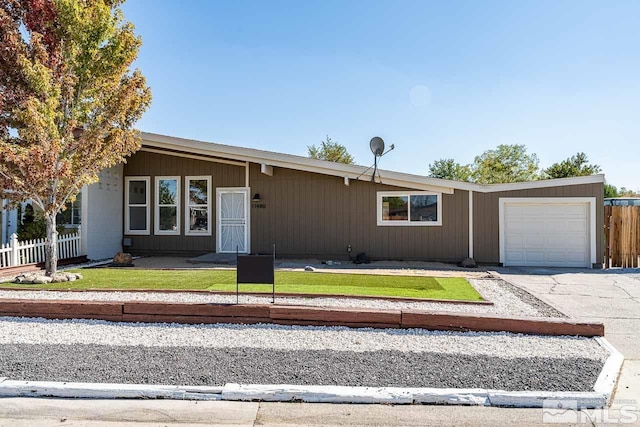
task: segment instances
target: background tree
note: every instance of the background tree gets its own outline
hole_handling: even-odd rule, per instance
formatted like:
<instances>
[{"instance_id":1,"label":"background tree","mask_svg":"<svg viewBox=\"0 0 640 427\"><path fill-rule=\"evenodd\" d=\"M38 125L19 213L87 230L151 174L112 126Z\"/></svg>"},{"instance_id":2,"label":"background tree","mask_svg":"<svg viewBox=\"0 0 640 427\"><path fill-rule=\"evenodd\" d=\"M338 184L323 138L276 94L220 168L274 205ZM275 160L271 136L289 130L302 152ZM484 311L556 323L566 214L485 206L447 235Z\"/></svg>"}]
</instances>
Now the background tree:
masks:
<instances>
[{"instance_id":1,"label":"background tree","mask_svg":"<svg viewBox=\"0 0 640 427\"><path fill-rule=\"evenodd\" d=\"M435 178L470 182L472 173L471 168L467 165L461 165L452 159L440 159L442 160L437 160L432 164L429 165L429 176Z\"/></svg>"},{"instance_id":2,"label":"background tree","mask_svg":"<svg viewBox=\"0 0 640 427\"><path fill-rule=\"evenodd\" d=\"M539 179L538 157L534 154L528 154L525 145L500 145L494 150L489 150L480 155L475 157L472 167L472 181L482 184L507 183L529 181Z\"/></svg>"},{"instance_id":3,"label":"background tree","mask_svg":"<svg viewBox=\"0 0 640 427\"><path fill-rule=\"evenodd\" d=\"M618 189L613 185L605 182L604 187L604 197L607 198L612 198L619 197L620 193Z\"/></svg>"},{"instance_id":4,"label":"background tree","mask_svg":"<svg viewBox=\"0 0 640 427\"><path fill-rule=\"evenodd\" d=\"M310 158L335 162L347 164L354 164L354 158L348 152L345 146L331 140L331 139L328 135L325 141L321 141L320 146L313 145L308 147L308 155Z\"/></svg>"},{"instance_id":5,"label":"background tree","mask_svg":"<svg viewBox=\"0 0 640 427\"><path fill-rule=\"evenodd\" d=\"M600 165L590 164L589 163L586 153L580 152L575 155L558 163L555 163L543 171L544 177L547 178L561 178L583 176L598 174L601 170Z\"/></svg>"},{"instance_id":6,"label":"background tree","mask_svg":"<svg viewBox=\"0 0 640 427\"><path fill-rule=\"evenodd\" d=\"M96 182L100 170L122 162L140 147L140 138L132 127L150 104L151 94L141 73L130 69L142 42L134 33L133 25L125 20L119 6L123 0L0 0L0 138L0 197L14 202L29 199L41 210L46 220L46 274L52 275L56 273L57 255L56 215L68 200L72 201L83 185Z\"/></svg>"}]
</instances>

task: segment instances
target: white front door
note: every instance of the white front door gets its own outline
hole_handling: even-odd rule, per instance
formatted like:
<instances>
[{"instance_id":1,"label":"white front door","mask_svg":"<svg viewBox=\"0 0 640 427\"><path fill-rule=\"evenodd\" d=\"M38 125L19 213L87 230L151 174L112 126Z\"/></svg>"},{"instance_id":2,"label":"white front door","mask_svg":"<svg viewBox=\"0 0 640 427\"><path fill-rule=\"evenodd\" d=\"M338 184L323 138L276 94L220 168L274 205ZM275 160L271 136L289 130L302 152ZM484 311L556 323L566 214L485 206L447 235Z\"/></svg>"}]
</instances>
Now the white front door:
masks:
<instances>
[{"instance_id":1,"label":"white front door","mask_svg":"<svg viewBox=\"0 0 640 427\"><path fill-rule=\"evenodd\" d=\"M241 253L249 253L249 188L217 188L217 252L222 253L233 253L237 251Z\"/></svg>"}]
</instances>

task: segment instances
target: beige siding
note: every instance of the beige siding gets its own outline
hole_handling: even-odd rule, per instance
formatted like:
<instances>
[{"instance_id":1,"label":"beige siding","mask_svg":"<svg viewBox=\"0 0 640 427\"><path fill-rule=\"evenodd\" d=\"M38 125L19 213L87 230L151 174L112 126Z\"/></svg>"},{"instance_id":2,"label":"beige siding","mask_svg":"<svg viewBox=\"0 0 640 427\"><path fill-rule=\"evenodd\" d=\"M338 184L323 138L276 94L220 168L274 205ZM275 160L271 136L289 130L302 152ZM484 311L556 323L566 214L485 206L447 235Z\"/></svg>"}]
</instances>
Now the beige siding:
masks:
<instances>
[{"instance_id":1,"label":"beige siding","mask_svg":"<svg viewBox=\"0 0 640 427\"><path fill-rule=\"evenodd\" d=\"M252 164L250 178L251 194L260 193L262 208L253 203L251 210L251 222L252 252L270 252L272 244L276 243L278 256L287 257L316 257L342 259L347 257L347 246L352 245L352 256L365 251L371 258L459 261L468 255L468 192L459 190L452 195L443 195L443 225L423 227L407 226L386 227L377 225L376 212L376 191L396 191L402 188L376 184L366 181L351 181L349 186L345 186L342 178L278 168L274 168L273 176L261 175L259 165Z\"/></svg>"},{"instance_id":2,"label":"beige siding","mask_svg":"<svg viewBox=\"0 0 640 427\"><path fill-rule=\"evenodd\" d=\"M150 236L129 236L132 240L131 253L182 253L189 252L196 253L214 252L216 248L215 226L216 220L216 187L245 187L245 167L201 160L197 160L174 156L140 151L132 156L124 167L124 176L151 176L150 189L151 212ZM184 193L185 176L212 176L211 202L212 208L212 236L184 236L184 209L186 197ZM181 176L180 189L181 196L180 211L180 235L160 236L154 235L155 176Z\"/></svg>"},{"instance_id":3,"label":"beige siding","mask_svg":"<svg viewBox=\"0 0 640 427\"><path fill-rule=\"evenodd\" d=\"M604 213L603 206L603 183L589 184L559 187L525 190L490 193L474 193L474 256L477 262L488 263L499 263L499 199L505 197L596 197L596 262L600 264L603 260L603 217Z\"/></svg>"}]
</instances>

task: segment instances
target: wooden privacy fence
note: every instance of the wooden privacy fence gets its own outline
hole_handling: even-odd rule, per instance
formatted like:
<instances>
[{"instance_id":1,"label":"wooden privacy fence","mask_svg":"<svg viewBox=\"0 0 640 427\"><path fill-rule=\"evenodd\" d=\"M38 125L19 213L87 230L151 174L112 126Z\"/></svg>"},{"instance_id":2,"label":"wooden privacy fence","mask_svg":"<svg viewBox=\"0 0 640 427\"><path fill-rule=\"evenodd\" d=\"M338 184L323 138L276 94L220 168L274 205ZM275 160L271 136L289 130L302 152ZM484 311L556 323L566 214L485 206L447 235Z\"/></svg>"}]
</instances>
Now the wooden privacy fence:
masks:
<instances>
[{"instance_id":1,"label":"wooden privacy fence","mask_svg":"<svg viewBox=\"0 0 640 427\"><path fill-rule=\"evenodd\" d=\"M8 267L12 267L29 264L41 263L45 261L45 238L32 240L18 241L17 234L11 234L9 243L0 245L0 268ZM76 231L59 236L57 245L58 251L58 260L77 257L81 256L81 230L79 226Z\"/></svg>"},{"instance_id":2,"label":"wooden privacy fence","mask_svg":"<svg viewBox=\"0 0 640 427\"><path fill-rule=\"evenodd\" d=\"M636 268L640 267L640 206L605 206L605 213L604 218L606 243L605 248L605 268L617 267L630 268Z\"/></svg>"}]
</instances>

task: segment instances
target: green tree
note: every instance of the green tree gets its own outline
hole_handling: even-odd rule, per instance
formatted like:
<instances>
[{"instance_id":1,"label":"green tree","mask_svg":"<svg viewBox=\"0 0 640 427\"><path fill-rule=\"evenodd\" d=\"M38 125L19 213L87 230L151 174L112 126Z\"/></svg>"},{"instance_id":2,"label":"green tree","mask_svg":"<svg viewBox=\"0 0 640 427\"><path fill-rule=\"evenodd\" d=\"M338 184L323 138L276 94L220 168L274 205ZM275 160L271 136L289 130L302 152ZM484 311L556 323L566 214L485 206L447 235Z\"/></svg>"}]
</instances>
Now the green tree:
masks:
<instances>
[{"instance_id":1,"label":"green tree","mask_svg":"<svg viewBox=\"0 0 640 427\"><path fill-rule=\"evenodd\" d=\"M452 159L440 159L442 160L437 160L432 164L429 165L429 176L435 178L459 181L463 181L470 182L472 173L470 166L466 165L461 165Z\"/></svg>"},{"instance_id":2,"label":"green tree","mask_svg":"<svg viewBox=\"0 0 640 427\"><path fill-rule=\"evenodd\" d=\"M0 138L0 197L14 201L30 199L41 209L46 220L46 274L52 275L56 273L57 251L56 215L68 200L72 201L83 185L98 182L98 171L122 162L140 147L140 138L133 126L150 104L151 95L141 71L131 69L142 40L135 35L133 25L125 20L120 7L122 0L0 0Z\"/></svg>"},{"instance_id":3,"label":"green tree","mask_svg":"<svg viewBox=\"0 0 640 427\"><path fill-rule=\"evenodd\" d=\"M354 158L348 152L345 146L331 140L331 139L328 135L325 141L321 141L319 146L314 145L308 146L308 155L310 158L335 162L347 164L354 164Z\"/></svg>"},{"instance_id":4,"label":"green tree","mask_svg":"<svg viewBox=\"0 0 640 427\"><path fill-rule=\"evenodd\" d=\"M475 157L472 167L472 181L482 184L507 183L529 181L539 179L538 157L534 154L528 154L525 145L500 145L494 150L489 150L480 155Z\"/></svg>"},{"instance_id":5,"label":"green tree","mask_svg":"<svg viewBox=\"0 0 640 427\"><path fill-rule=\"evenodd\" d=\"M604 197L607 198L612 198L619 197L620 193L616 186L606 183L604 185Z\"/></svg>"},{"instance_id":6,"label":"green tree","mask_svg":"<svg viewBox=\"0 0 640 427\"><path fill-rule=\"evenodd\" d=\"M582 152L578 152L577 154L569 158L558 163L555 163L543 171L543 176L546 178L561 178L583 176L593 175L598 173L602 170L599 165L591 164L590 165L586 154Z\"/></svg>"}]
</instances>

